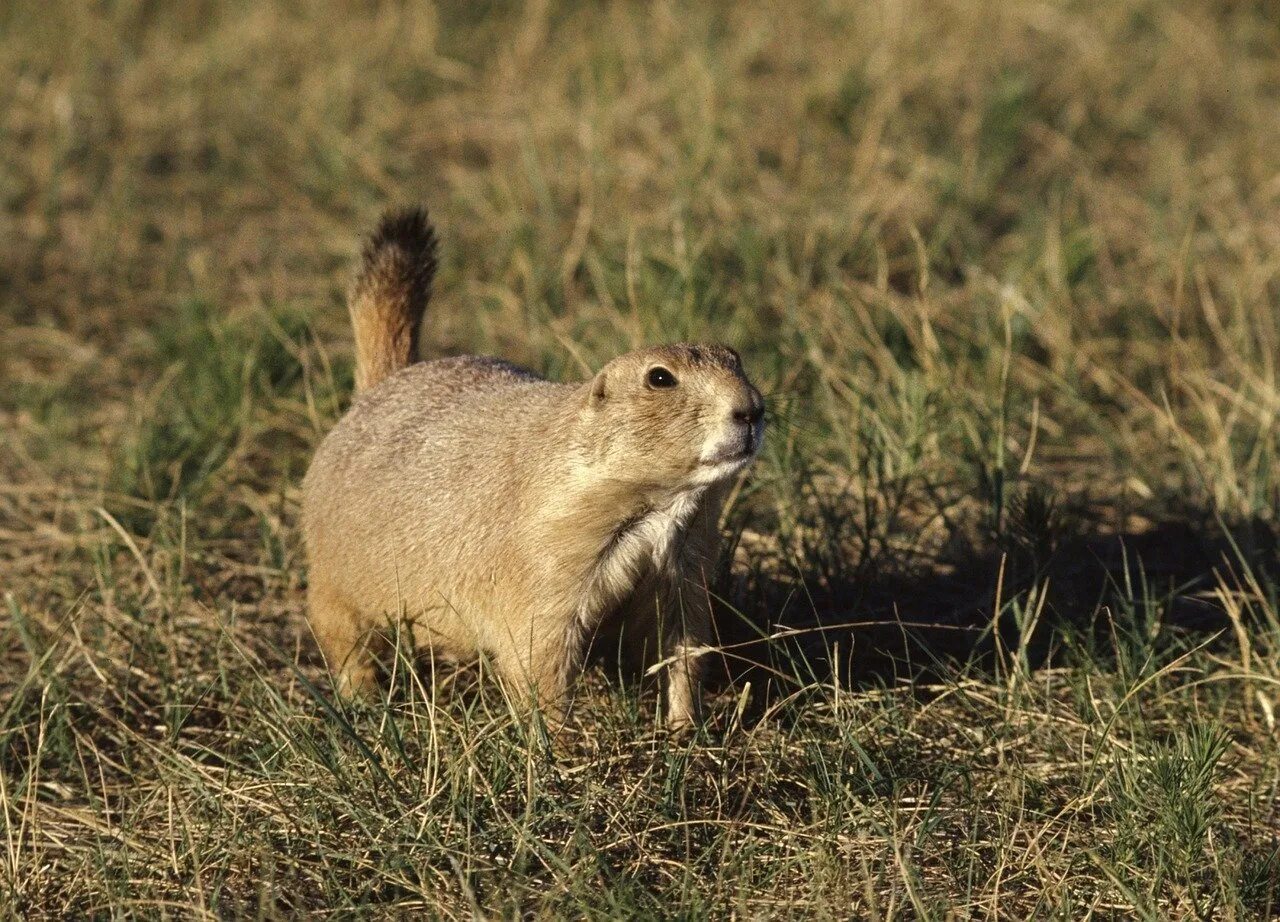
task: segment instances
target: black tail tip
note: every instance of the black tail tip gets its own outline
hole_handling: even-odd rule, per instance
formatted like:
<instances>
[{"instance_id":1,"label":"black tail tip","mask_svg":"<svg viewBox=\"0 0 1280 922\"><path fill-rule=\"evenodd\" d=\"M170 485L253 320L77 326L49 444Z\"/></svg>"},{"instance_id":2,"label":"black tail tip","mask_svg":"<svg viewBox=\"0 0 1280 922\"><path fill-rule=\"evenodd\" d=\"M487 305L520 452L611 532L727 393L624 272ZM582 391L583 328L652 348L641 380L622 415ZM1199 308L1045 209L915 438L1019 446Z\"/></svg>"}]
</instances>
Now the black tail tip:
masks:
<instances>
[{"instance_id":1,"label":"black tail tip","mask_svg":"<svg viewBox=\"0 0 1280 922\"><path fill-rule=\"evenodd\" d=\"M399 250L409 259L410 264L428 272L434 271L438 244L437 237L426 208L419 205L389 210L383 215L365 247L364 260L366 267L374 264L380 255L390 249Z\"/></svg>"}]
</instances>

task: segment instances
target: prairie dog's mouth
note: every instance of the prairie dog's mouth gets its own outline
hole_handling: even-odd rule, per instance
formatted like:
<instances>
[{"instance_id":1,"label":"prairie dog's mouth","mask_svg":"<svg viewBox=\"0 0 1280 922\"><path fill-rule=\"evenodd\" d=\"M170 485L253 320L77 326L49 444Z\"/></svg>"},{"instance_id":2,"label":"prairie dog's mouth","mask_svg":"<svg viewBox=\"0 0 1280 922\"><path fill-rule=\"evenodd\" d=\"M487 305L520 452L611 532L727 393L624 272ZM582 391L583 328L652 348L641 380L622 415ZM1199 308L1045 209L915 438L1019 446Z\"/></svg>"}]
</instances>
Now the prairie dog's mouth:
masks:
<instances>
[{"instance_id":1,"label":"prairie dog's mouth","mask_svg":"<svg viewBox=\"0 0 1280 922\"><path fill-rule=\"evenodd\" d=\"M709 485L734 476L745 469L754 459L762 444L763 424L758 422L740 428L728 438L724 438L708 452L701 457L692 475L691 482L697 485Z\"/></svg>"},{"instance_id":2,"label":"prairie dog's mouth","mask_svg":"<svg viewBox=\"0 0 1280 922\"><path fill-rule=\"evenodd\" d=\"M714 452L700 459L699 464L704 467L713 467L749 462L758 452L763 440L763 423L758 422L753 424L747 424L744 431L734 434L740 437L727 440L721 443Z\"/></svg>"},{"instance_id":3,"label":"prairie dog's mouth","mask_svg":"<svg viewBox=\"0 0 1280 922\"><path fill-rule=\"evenodd\" d=\"M723 450L708 458L704 458L699 461L700 466L711 467L737 462L745 462L754 457L755 452L747 447L742 447L736 450L732 449Z\"/></svg>"}]
</instances>

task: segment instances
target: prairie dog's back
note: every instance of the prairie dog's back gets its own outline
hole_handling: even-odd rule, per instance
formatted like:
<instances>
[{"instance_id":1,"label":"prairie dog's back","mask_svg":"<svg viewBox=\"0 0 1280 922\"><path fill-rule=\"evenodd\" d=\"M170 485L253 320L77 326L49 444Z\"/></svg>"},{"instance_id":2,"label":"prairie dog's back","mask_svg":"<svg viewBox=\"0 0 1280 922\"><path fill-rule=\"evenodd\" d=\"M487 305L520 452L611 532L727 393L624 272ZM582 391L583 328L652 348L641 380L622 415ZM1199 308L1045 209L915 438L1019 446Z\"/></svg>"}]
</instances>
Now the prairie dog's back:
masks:
<instances>
[{"instance_id":1,"label":"prairie dog's back","mask_svg":"<svg viewBox=\"0 0 1280 922\"><path fill-rule=\"evenodd\" d=\"M500 413L510 412L502 408L519 394L537 403L541 392L561 387L512 364L495 359L468 356L414 364L400 370L356 397L351 407L322 442L308 475L309 480L331 455L336 463L349 463L360 457L371 463L392 463L406 453L420 454L423 449L449 437L448 426L482 424L492 417L488 414L476 419L477 407L489 405Z\"/></svg>"}]
</instances>

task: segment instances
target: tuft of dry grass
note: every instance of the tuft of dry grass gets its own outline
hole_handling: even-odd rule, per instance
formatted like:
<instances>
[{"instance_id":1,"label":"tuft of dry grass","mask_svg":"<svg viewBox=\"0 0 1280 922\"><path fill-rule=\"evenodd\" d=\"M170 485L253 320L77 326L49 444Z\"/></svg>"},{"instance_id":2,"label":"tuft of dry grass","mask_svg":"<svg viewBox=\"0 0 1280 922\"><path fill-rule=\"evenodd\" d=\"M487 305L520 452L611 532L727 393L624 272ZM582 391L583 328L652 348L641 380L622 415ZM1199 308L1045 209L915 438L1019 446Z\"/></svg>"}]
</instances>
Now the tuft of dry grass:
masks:
<instances>
[{"instance_id":1,"label":"tuft of dry grass","mask_svg":"<svg viewBox=\"0 0 1280 922\"><path fill-rule=\"evenodd\" d=\"M1280 383L1280 35L1274 3L1156 2L555 3L16 2L0 6L0 909L12 917L389 915L478 916L1268 918L1280 913ZM301 619L305 572L296 528L297 484L311 451L349 398L352 357L342 300L358 236L389 203L430 202L445 242L427 349L497 353L559 378L585 374L622 349L663 340L712 337L737 346L769 400L767 454L728 510L719 620L724 657L706 730L676 739L656 728L650 699L598 672L581 692L576 733L561 747L512 714L482 668L432 672L404 653L378 705L336 702Z\"/></svg>"}]
</instances>

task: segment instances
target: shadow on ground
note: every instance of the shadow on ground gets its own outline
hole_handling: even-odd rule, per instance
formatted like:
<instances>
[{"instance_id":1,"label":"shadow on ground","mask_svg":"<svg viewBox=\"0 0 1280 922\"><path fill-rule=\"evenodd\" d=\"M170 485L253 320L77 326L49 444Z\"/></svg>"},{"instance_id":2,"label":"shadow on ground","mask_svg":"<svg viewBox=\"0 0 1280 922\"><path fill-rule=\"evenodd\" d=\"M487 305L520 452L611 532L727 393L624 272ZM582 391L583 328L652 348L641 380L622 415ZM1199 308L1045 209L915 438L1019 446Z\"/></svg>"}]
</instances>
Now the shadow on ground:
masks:
<instances>
[{"instance_id":1,"label":"shadow on ground","mask_svg":"<svg viewBox=\"0 0 1280 922\"><path fill-rule=\"evenodd\" d=\"M1126 530L1081 527L1069 537L1043 542L1005 538L959 541L945 554L926 563L873 568L816 586L800 575L758 570L739 580L717 611L718 642L727 652L710 671L708 684L722 689L749 682L764 695L753 695L753 711L765 707L802 684L838 682L853 689L910 680L923 683L966 666L989 676L1020 649L1032 669L1056 663L1070 646L1086 645L1090 655L1104 661L1114 656L1117 643L1137 638L1200 641L1232 628L1219 588L1244 586L1248 573L1274 575L1278 568L1276 524L1259 519L1226 524L1200 509Z\"/></svg>"}]
</instances>

